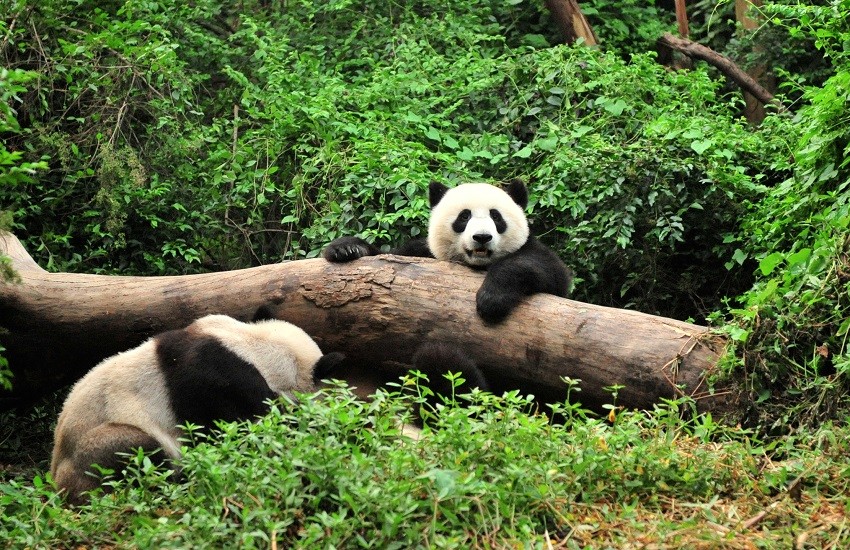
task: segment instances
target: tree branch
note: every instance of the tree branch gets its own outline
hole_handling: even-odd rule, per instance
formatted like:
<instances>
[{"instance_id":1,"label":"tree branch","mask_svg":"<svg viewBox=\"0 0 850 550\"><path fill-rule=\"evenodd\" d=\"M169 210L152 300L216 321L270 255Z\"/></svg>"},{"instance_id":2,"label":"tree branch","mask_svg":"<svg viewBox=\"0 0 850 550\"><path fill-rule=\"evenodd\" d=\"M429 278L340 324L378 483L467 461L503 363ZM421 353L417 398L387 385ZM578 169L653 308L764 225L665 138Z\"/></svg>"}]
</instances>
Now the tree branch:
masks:
<instances>
[{"instance_id":1,"label":"tree branch","mask_svg":"<svg viewBox=\"0 0 850 550\"><path fill-rule=\"evenodd\" d=\"M702 60L715 67L736 83L745 91L753 95L757 100L766 105L774 105L780 112L784 111L784 106L769 92L739 67L732 60L705 46L683 38L676 37L669 33L665 33L658 40L659 45L678 51L694 59Z\"/></svg>"}]
</instances>

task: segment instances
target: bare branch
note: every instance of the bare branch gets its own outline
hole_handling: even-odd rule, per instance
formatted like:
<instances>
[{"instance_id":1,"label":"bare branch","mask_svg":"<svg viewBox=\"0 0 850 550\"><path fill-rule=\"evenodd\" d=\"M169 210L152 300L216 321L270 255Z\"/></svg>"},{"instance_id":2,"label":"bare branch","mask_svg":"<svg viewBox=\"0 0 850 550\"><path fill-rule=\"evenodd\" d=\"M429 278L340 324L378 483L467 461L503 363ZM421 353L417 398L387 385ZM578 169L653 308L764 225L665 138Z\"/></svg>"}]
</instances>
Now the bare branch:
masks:
<instances>
[{"instance_id":1,"label":"bare branch","mask_svg":"<svg viewBox=\"0 0 850 550\"><path fill-rule=\"evenodd\" d=\"M768 105L774 105L780 112L784 111L784 107L772 94L759 84L730 59L705 46L683 38L676 37L669 33L665 33L658 41L660 45L676 50L692 58L702 60L714 66L729 78L735 82L745 91L751 94L763 104Z\"/></svg>"}]
</instances>

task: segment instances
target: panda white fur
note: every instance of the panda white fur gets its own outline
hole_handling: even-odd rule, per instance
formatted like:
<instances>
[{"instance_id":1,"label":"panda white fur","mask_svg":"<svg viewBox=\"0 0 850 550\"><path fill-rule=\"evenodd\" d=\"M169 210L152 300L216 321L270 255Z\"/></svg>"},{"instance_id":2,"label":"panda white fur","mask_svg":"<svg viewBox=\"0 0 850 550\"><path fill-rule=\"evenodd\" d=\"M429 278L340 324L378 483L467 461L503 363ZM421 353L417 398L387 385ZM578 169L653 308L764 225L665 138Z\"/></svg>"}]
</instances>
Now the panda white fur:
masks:
<instances>
[{"instance_id":1,"label":"panda white fur","mask_svg":"<svg viewBox=\"0 0 850 550\"><path fill-rule=\"evenodd\" d=\"M431 209L427 239L416 239L388 252L394 254L434 258L463 264L487 272L476 298L477 313L486 323L499 323L527 296L536 293L547 293L566 298L572 281L572 272L555 253L530 235L529 226L524 211L528 201L528 191L522 180L514 179L503 188L484 183L466 183L450 189L436 181L429 185L429 197ZM460 373L467 382L455 392L464 393L475 387L487 391L488 385L482 372L464 350L436 342L425 342L413 358L413 367L428 376L430 389L437 395L427 404L433 407L441 398L451 395L452 389L444 375L448 372ZM342 237L331 242L322 254L330 262L347 262L362 257L381 253L379 248L358 237Z\"/></svg>"},{"instance_id":2,"label":"panda white fur","mask_svg":"<svg viewBox=\"0 0 850 550\"><path fill-rule=\"evenodd\" d=\"M150 453L161 448L160 460L180 458L181 425L187 422L210 428L216 420L234 421L254 418L268 411L266 400L284 394L315 391L317 383L344 358L338 353L323 355L318 346L303 330L285 321L273 320L245 323L224 315L210 315L197 320L185 328L161 333L133 349L105 359L76 384L65 401L55 432L51 472L58 487L66 492L70 502L84 502L86 492L100 485L101 480L92 474L93 463L119 472L124 463L118 453L141 447Z\"/></svg>"},{"instance_id":3,"label":"panda white fur","mask_svg":"<svg viewBox=\"0 0 850 550\"><path fill-rule=\"evenodd\" d=\"M514 179L509 182L505 189L485 183L466 183L450 189L435 181L428 186L431 209L427 239L414 240L388 252L393 254L428 257L461 263L475 269L488 270L485 279L477 294L476 301L478 315L487 323L499 323L527 296L538 292L567 297L573 274L554 252L530 235L528 222L524 212L528 199L528 190L522 180ZM380 249L358 237L342 237L331 242L322 253L331 262L348 262L364 256L380 254Z\"/></svg>"}]
</instances>

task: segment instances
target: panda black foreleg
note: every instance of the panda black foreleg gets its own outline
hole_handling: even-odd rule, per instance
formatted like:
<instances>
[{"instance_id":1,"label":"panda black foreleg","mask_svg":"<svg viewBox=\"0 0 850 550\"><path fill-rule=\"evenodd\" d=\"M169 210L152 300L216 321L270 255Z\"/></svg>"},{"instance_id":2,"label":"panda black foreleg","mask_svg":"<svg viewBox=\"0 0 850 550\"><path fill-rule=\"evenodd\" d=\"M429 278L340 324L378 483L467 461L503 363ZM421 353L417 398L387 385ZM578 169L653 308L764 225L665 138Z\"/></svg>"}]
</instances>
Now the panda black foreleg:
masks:
<instances>
[{"instance_id":1,"label":"panda black foreleg","mask_svg":"<svg viewBox=\"0 0 850 550\"><path fill-rule=\"evenodd\" d=\"M485 281L479 289L476 295L476 309L479 316L486 324L496 324L504 320L522 300L525 294L495 283L487 284L490 279L489 274Z\"/></svg>"},{"instance_id":2,"label":"panda black foreleg","mask_svg":"<svg viewBox=\"0 0 850 550\"><path fill-rule=\"evenodd\" d=\"M313 382L317 385L323 380L329 377L346 358L344 354L340 352L334 352L324 355L315 363L313 370Z\"/></svg>"},{"instance_id":3,"label":"panda black foreleg","mask_svg":"<svg viewBox=\"0 0 850 550\"><path fill-rule=\"evenodd\" d=\"M504 259L492 265L488 270L484 281L476 294L476 306L478 315L485 323L492 324L498 323L505 319L526 296L539 291L539 281L541 274L536 272L540 269L533 262L521 256L513 256Z\"/></svg>"},{"instance_id":4,"label":"panda black foreleg","mask_svg":"<svg viewBox=\"0 0 850 550\"><path fill-rule=\"evenodd\" d=\"M432 258L434 257L429 248L426 239L414 239L402 245L389 251L390 254L415 257L427 257Z\"/></svg>"},{"instance_id":5,"label":"panda black foreleg","mask_svg":"<svg viewBox=\"0 0 850 550\"><path fill-rule=\"evenodd\" d=\"M362 257L377 255L382 252L379 248L358 237L340 237L331 242L323 251L323 256L326 260L338 263L349 262ZM427 239L414 239L398 247L389 250L390 254L415 257L434 257L427 245Z\"/></svg>"},{"instance_id":6,"label":"panda black foreleg","mask_svg":"<svg viewBox=\"0 0 850 550\"><path fill-rule=\"evenodd\" d=\"M476 296L477 313L486 323L495 324L506 318L526 296L538 293L546 293L561 297L568 296L573 274L554 252L544 246L532 237L519 251L498 261L489 267L485 279Z\"/></svg>"},{"instance_id":7,"label":"panda black foreleg","mask_svg":"<svg viewBox=\"0 0 850 550\"><path fill-rule=\"evenodd\" d=\"M372 256L380 253L380 249L371 244L359 237L341 237L334 240L324 249L322 254L325 259L331 262L340 263L349 262L365 256Z\"/></svg>"},{"instance_id":8,"label":"panda black foreleg","mask_svg":"<svg viewBox=\"0 0 850 550\"><path fill-rule=\"evenodd\" d=\"M521 256L512 256L504 259L496 263L489 268L484 281L478 291L476 297L477 312L483 321L490 324L499 323L507 317L526 296L540 292L547 292L545 281L550 275L545 272L544 267L538 264L533 257Z\"/></svg>"},{"instance_id":9,"label":"panda black foreleg","mask_svg":"<svg viewBox=\"0 0 850 550\"><path fill-rule=\"evenodd\" d=\"M431 393L425 396L424 403L416 407L415 414L415 422L418 427L422 427L424 416L422 406L426 408L427 414L433 414L437 409L437 405L451 402L457 395L468 393L477 388L483 391L489 391L489 386L485 377L472 358L463 350L456 346L440 342L427 342L419 347L412 358L413 368L426 376L428 380L427 386ZM449 379L446 375L450 373L460 375L461 382Z\"/></svg>"}]
</instances>

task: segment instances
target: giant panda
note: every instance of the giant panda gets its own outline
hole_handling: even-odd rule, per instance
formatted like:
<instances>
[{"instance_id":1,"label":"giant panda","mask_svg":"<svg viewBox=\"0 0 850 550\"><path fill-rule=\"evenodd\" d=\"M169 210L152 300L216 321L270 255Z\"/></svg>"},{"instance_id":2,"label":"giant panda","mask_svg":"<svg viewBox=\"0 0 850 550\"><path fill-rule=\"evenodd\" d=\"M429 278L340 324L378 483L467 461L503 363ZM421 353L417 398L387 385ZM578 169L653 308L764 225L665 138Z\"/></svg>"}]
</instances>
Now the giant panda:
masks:
<instances>
[{"instance_id":1,"label":"giant panda","mask_svg":"<svg viewBox=\"0 0 850 550\"><path fill-rule=\"evenodd\" d=\"M187 422L208 428L217 420L234 421L254 418L268 411L267 400L286 393L315 391L317 382L344 360L341 353L322 354L318 346L303 330L285 321L273 320L245 323L224 315L208 315L195 321L185 328L161 333L135 348L105 359L78 381L66 399L56 427L50 471L58 488L66 493L70 503L85 502L86 492L99 486L102 480L93 474L93 464L119 472L124 463L116 453L125 453L139 447L148 452L158 452L160 460L174 460L180 457L181 426Z\"/></svg>"},{"instance_id":2,"label":"giant panda","mask_svg":"<svg viewBox=\"0 0 850 550\"><path fill-rule=\"evenodd\" d=\"M503 321L526 296L537 293L546 293L564 297L568 295L573 276L571 271L552 250L546 247L530 234L529 225L524 211L528 202L528 189L520 179L513 179L503 188L485 183L465 183L449 189L438 181L429 184L430 216L427 238L412 240L388 252L392 254L433 258L456 262L477 270L486 270L486 275L476 297L477 314L485 323L494 324ZM449 372L459 373L467 382L454 393L464 393L475 387L488 391L489 385L483 373L465 350L438 342L424 342L413 358L413 368L427 375L431 391L435 394L427 404L432 408L440 401L451 394L452 387L444 375ZM348 262L366 256L381 254L379 248L358 237L343 237L334 240L323 250L323 257L332 262Z\"/></svg>"},{"instance_id":3,"label":"giant panda","mask_svg":"<svg viewBox=\"0 0 850 550\"><path fill-rule=\"evenodd\" d=\"M521 179L510 180L505 189L486 183L468 183L449 188L438 182L431 182L428 190L431 209L427 238L413 240L388 252L392 254L433 258L460 263L474 269L488 271L476 297L477 313L485 323L495 324L503 321L526 296L537 293L546 293L566 298L572 281L572 272L555 253L530 235L529 226L524 210L528 201L528 191ZM324 258L332 262L348 262L361 257L380 254L380 249L358 237L341 237L331 242L323 251Z\"/></svg>"}]
</instances>

